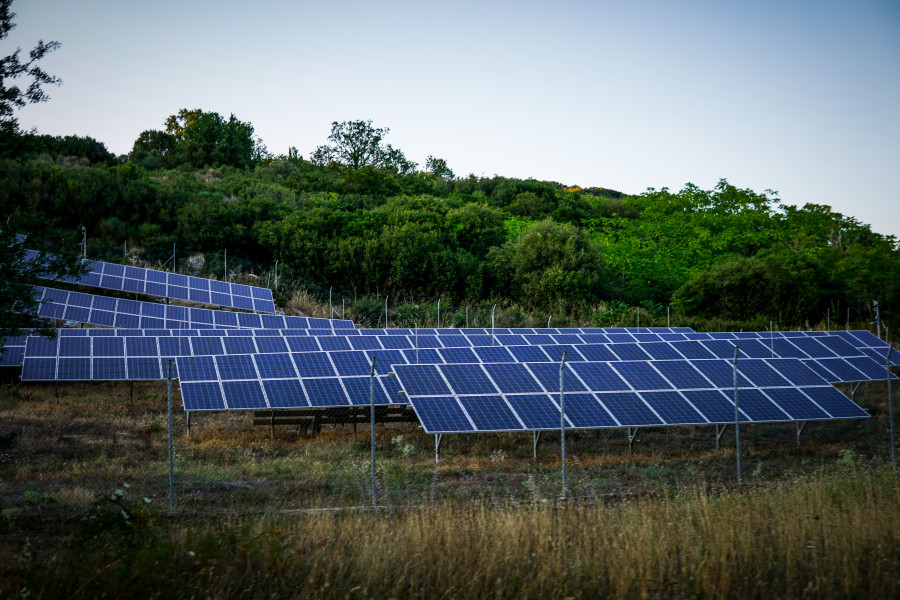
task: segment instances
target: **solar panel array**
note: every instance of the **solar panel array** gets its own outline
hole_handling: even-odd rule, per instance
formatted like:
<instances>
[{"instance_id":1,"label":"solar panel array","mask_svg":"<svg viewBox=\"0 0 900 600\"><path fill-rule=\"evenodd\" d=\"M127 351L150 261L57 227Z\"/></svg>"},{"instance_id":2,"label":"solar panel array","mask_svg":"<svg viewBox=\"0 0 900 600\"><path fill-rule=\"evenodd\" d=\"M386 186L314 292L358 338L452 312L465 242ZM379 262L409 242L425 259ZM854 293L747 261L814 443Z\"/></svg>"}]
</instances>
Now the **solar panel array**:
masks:
<instances>
[{"instance_id":1,"label":"solar panel array","mask_svg":"<svg viewBox=\"0 0 900 600\"><path fill-rule=\"evenodd\" d=\"M289 335L288 330L189 330L203 335L154 336L151 330L138 330L129 335L126 330L61 330L59 341L35 337L28 340L22 380L31 381L87 377L97 381L109 376L119 379L127 379L128 370L122 367L115 369L83 366L74 370L52 364L53 356L69 365L94 361L106 365L116 356L123 363L132 353L109 354L110 347L126 348L138 344L143 348L156 348L155 356L165 366L165 359L183 356L217 356L241 354L314 353L333 353L342 360L354 353L360 353L368 362L377 353L403 364L558 362L565 351L570 362L645 360L668 360L730 358L734 355L734 341L720 340L628 343L527 345L521 338L514 341L522 345L499 346L473 346L469 344L490 343L483 335L465 336L446 335L436 339L442 344L414 349L406 336ZM740 342L742 358L799 358L829 382L857 382L884 379L885 367L836 336L819 336L814 339L801 337L799 346L788 341L763 350L754 339ZM118 341L104 342L102 355L94 351L90 338L113 340L113 334L124 333ZM89 340L78 345L66 341L74 337ZM165 377L165 369L157 372ZM72 348L82 348L79 354Z\"/></svg>"},{"instance_id":2,"label":"solar panel array","mask_svg":"<svg viewBox=\"0 0 900 600\"><path fill-rule=\"evenodd\" d=\"M94 295L71 291L35 286L35 297L39 300L38 317L63 320L106 327L133 329L161 329L198 328L217 329L240 328L267 328L276 329L318 327L353 328L353 322L346 320L315 319L304 317L249 313L197 308Z\"/></svg>"},{"instance_id":3,"label":"solar panel array","mask_svg":"<svg viewBox=\"0 0 900 600\"><path fill-rule=\"evenodd\" d=\"M71 283L111 290L128 292L222 306L265 313L276 313L271 289L178 274L156 270L99 261L87 261L89 272L79 278L65 278L61 280ZM40 261L41 254L33 250L27 250L26 257L33 261Z\"/></svg>"},{"instance_id":4,"label":"solar panel array","mask_svg":"<svg viewBox=\"0 0 900 600\"><path fill-rule=\"evenodd\" d=\"M709 424L734 422L733 367L726 360L701 360L597 362L567 364L564 377L566 427L575 428L610 428ZM397 365L394 372L427 433L547 430L560 428L559 365L545 363L516 363L493 365ZM796 359L751 359L738 363L738 403L742 422L776 422L860 418L868 417L866 412Z\"/></svg>"}]
</instances>

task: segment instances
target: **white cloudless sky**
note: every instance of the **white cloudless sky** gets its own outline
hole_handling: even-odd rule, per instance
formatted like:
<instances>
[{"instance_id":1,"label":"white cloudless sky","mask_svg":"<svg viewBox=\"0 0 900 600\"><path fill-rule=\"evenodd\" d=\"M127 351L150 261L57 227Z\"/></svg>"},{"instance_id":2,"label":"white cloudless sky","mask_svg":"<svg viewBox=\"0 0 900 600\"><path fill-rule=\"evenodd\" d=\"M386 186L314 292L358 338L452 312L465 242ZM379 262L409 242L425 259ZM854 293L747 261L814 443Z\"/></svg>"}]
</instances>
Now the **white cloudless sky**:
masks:
<instances>
[{"instance_id":1,"label":"white cloudless sky","mask_svg":"<svg viewBox=\"0 0 900 600\"><path fill-rule=\"evenodd\" d=\"M165 118L183 108L199 108L250 122L271 152L283 155L293 145L306 157L327 138L332 121L364 119L391 130L386 140L422 166L428 154L446 159L456 174L530 178L637 193L652 187L679 190L687 181L709 190L720 178L753 191L775 190L786 205L825 204L888 235L900 235L900 6L896 0L821 1L608 1L502 2L493 0L445 2L386 0L381 2L278 0L237 1L19 0L13 3L17 26L0 48L2 56L19 47L28 52L38 39L59 41L63 46L40 63L64 83L48 90L52 100L19 111L20 126L46 134L91 136L117 154L127 153L142 130L163 128Z\"/></svg>"}]
</instances>

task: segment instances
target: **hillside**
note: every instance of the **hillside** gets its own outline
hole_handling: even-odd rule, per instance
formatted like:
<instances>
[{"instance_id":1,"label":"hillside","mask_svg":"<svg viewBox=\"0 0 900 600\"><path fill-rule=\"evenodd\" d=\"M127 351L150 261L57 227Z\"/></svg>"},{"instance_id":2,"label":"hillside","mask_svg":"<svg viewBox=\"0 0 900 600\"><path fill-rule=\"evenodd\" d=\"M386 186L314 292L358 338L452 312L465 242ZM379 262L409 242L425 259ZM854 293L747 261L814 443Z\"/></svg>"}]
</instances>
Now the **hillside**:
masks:
<instances>
[{"instance_id":1,"label":"hillside","mask_svg":"<svg viewBox=\"0 0 900 600\"><path fill-rule=\"evenodd\" d=\"M174 252L178 269L188 269L189 255L204 254L200 273L222 278L226 267L234 276L263 275L258 283L273 285L276 260L281 280L277 296L283 305L298 291L327 304L328 297L355 306L354 317L373 326L383 314L384 297L412 322L432 322L438 298L459 326L464 305L483 309L499 302L509 324L546 322L609 325L634 319L639 306L646 323L676 312L683 324L767 328L771 320L780 328L874 321L873 301L879 301L886 324L900 306L897 285L900 263L897 239L874 233L868 225L819 205L797 207L781 202L775 193L736 188L723 179L712 191L687 184L681 191L651 190L635 197L599 187L583 188L544 181L455 175L444 160L431 157L423 169L383 142L386 132L366 122L334 123L332 137L307 160L294 151L274 157L252 133L252 125L210 113L184 110L168 119L166 131L143 132L130 155L115 157L92 138L5 135L0 151L0 210L9 226L27 232L39 246L42 231L66 230L76 245L85 226L89 258L164 264Z\"/></svg>"}]
</instances>

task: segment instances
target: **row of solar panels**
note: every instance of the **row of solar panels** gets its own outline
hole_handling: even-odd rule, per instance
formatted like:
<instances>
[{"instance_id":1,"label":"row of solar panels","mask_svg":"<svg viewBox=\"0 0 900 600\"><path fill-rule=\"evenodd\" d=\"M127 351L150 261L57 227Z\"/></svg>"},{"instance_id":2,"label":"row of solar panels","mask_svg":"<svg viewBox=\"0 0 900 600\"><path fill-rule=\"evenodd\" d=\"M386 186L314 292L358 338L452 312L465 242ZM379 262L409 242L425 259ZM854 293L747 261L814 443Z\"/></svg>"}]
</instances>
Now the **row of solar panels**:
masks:
<instances>
[{"instance_id":1,"label":"row of solar panels","mask_svg":"<svg viewBox=\"0 0 900 600\"><path fill-rule=\"evenodd\" d=\"M375 403L411 403L419 413L427 432L504 431L559 428L560 411L554 397L559 387L559 365L552 363L491 363L485 364L393 365L395 377L376 377ZM570 427L618 427L723 423L734 422L734 406L728 397L733 391L733 369L728 361L709 359L704 360L596 362L570 363L564 376L568 422ZM274 408L367 406L370 402L368 377L359 375L340 377L293 377L291 360L300 355L258 355L248 356L181 358L180 386L186 410L229 410ZM742 420L758 422L866 417L866 413L796 359L759 359L738 362L738 385L741 396ZM453 414L470 415L445 424L440 421ZM530 407L531 414L523 414L513 406Z\"/></svg>"},{"instance_id":2,"label":"row of solar panels","mask_svg":"<svg viewBox=\"0 0 900 600\"><path fill-rule=\"evenodd\" d=\"M888 344L867 331L796 331L774 332L702 333L692 331L673 333L667 328L663 331L643 329L638 332L624 331L620 328L598 329L472 329L425 329L419 330L397 329L353 329L351 321L330 321L322 319L308 319L308 324L316 327L322 323L335 323L335 329L304 328L299 329L58 329L59 337L78 336L153 336L157 337L178 336L198 337L243 336L249 337L340 336L350 337L345 348L432 348L489 345L532 345L618 343L725 340L748 340L747 347L757 347L761 343L773 349L785 338L812 351L814 357L820 344L804 340L808 338L840 338L852 346L865 349L872 357L885 357L888 350ZM353 340L353 336L378 338L376 343L371 340ZM271 317L263 314L264 320Z\"/></svg>"},{"instance_id":3,"label":"row of solar panels","mask_svg":"<svg viewBox=\"0 0 900 600\"><path fill-rule=\"evenodd\" d=\"M86 261L89 269L88 273L79 278L63 278L61 281L110 290L129 292L164 298L170 298L266 313L276 313L271 289L178 274L156 270L99 261ZM45 255L33 250L26 250L26 259L39 263Z\"/></svg>"},{"instance_id":4,"label":"row of solar panels","mask_svg":"<svg viewBox=\"0 0 900 600\"><path fill-rule=\"evenodd\" d=\"M834 382L864 381L883 378L884 363L866 354L879 351L872 348L855 348L838 336L818 336L814 338L780 338L771 346L764 346L757 340L728 341L720 340L632 343L615 344L475 346L462 345L462 341L472 341L472 337L460 341L461 346L437 348L412 348L403 345L387 350L375 344L377 337L312 336L272 337L64 337L53 339L34 336L25 340L22 380L68 380L157 379L165 376L166 359L181 356L201 356L247 354L345 352L370 360L373 355L392 362L419 364L495 362L557 362L565 351L569 361L671 360L686 359L731 358L738 343L740 358L798 358L810 361L827 380ZM386 341L401 342L404 337L388 337Z\"/></svg>"},{"instance_id":5,"label":"row of solar panels","mask_svg":"<svg viewBox=\"0 0 900 600\"><path fill-rule=\"evenodd\" d=\"M45 318L71 321L99 326L131 329L244 328L297 329L304 328L354 328L352 321L320 319L269 314L244 313L220 310L195 308L95 295L44 287L35 287L35 297L39 301L38 316Z\"/></svg>"},{"instance_id":6,"label":"row of solar panels","mask_svg":"<svg viewBox=\"0 0 900 600\"><path fill-rule=\"evenodd\" d=\"M544 351L555 361L565 349L573 353L573 360L583 360L573 347L590 346L584 359L593 360L703 358L728 358L733 355L735 344L741 346L740 356L747 358L779 357L808 358L825 358L866 355L882 361L886 352L880 341L866 332L838 332L834 335L775 337L768 340L753 339L729 340L720 339L630 342L613 343L604 335L475 335L411 336L351 336L335 335L330 331L325 335L229 335L219 330L207 330L203 336L81 336L61 335L68 331L91 331L87 330L61 330L57 339L33 337L30 355L92 356L90 339L119 338L118 344L104 343L104 356L126 356L130 354L127 344L143 347L149 342L140 342L141 338L156 339L159 346L158 356L353 350L415 349L425 354L423 361L428 362L429 351L440 349L485 347L543 347L543 350L518 349L522 360L544 360ZM24 345L26 337L9 342ZM106 330L115 335L121 330ZM272 330L284 334L285 330ZM604 350L607 345L614 350Z\"/></svg>"}]
</instances>

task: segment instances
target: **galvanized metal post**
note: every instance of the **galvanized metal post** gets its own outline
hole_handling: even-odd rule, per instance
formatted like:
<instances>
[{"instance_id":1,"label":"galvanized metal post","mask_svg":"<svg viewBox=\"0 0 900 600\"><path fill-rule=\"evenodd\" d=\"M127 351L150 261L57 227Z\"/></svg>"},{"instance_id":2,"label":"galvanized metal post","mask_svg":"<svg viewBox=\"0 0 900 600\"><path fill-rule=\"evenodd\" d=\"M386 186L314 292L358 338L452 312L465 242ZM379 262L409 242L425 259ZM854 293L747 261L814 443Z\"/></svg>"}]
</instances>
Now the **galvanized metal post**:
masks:
<instances>
[{"instance_id":1,"label":"galvanized metal post","mask_svg":"<svg viewBox=\"0 0 900 600\"><path fill-rule=\"evenodd\" d=\"M770 321L770 343L771 357L773 358L775 357L774 348L774 330L773 321Z\"/></svg>"},{"instance_id":2,"label":"galvanized metal post","mask_svg":"<svg viewBox=\"0 0 900 600\"><path fill-rule=\"evenodd\" d=\"M494 304L492 308L491 317L491 322L492 328L491 326L492 331L491 335L492 341L492 346L496 345L495 344L495 338L494 334L495 324L495 314L496 304Z\"/></svg>"},{"instance_id":3,"label":"galvanized metal post","mask_svg":"<svg viewBox=\"0 0 900 600\"><path fill-rule=\"evenodd\" d=\"M333 319L333 314L332 293L332 287L330 287L329 290L329 319Z\"/></svg>"},{"instance_id":4,"label":"galvanized metal post","mask_svg":"<svg viewBox=\"0 0 900 600\"><path fill-rule=\"evenodd\" d=\"M637 310L637 331L639 334L640 326L640 308L638 305Z\"/></svg>"},{"instance_id":5,"label":"galvanized metal post","mask_svg":"<svg viewBox=\"0 0 900 600\"><path fill-rule=\"evenodd\" d=\"M274 277L274 286L277 291L278 285L278 260L276 260L275 263L274 272L275 270Z\"/></svg>"},{"instance_id":6,"label":"galvanized metal post","mask_svg":"<svg viewBox=\"0 0 900 600\"><path fill-rule=\"evenodd\" d=\"M467 303L466 308L466 328L469 328L469 306Z\"/></svg>"},{"instance_id":7,"label":"galvanized metal post","mask_svg":"<svg viewBox=\"0 0 900 600\"><path fill-rule=\"evenodd\" d=\"M373 507L377 507L376 484L376 446L375 423L374 383L375 366L376 362L376 356L372 355L372 360L370 378L370 419L371 441L371 471L372 497Z\"/></svg>"},{"instance_id":8,"label":"galvanized metal post","mask_svg":"<svg viewBox=\"0 0 900 600\"><path fill-rule=\"evenodd\" d=\"M565 416L564 393L564 369L567 351L564 351L560 365L559 376L560 386L559 390L560 398L560 417L561 439L562 485L562 499L565 500L567 492L566 477L566 464L565 441Z\"/></svg>"},{"instance_id":9,"label":"galvanized metal post","mask_svg":"<svg viewBox=\"0 0 900 600\"><path fill-rule=\"evenodd\" d=\"M740 431L739 423L738 386L738 379L737 364L739 349L736 345L733 363L733 376L735 415L736 448L737 462L737 467L738 483L742 483L741 458Z\"/></svg>"},{"instance_id":10,"label":"galvanized metal post","mask_svg":"<svg viewBox=\"0 0 900 600\"><path fill-rule=\"evenodd\" d=\"M228 278L227 259L227 247L224 251L224 277L223 281L227 282Z\"/></svg>"},{"instance_id":11,"label":"galvanized metal post","mask_svg":"<svg viewBox=\"0 0 900 600\"><path fill-rule=\"evenodd\" d=\"M548 318L547 327L549 329L551 324L552 316L551 314Z\"/></svg>"},{"instance_id":12,"label":"galvanized metal post","mask_svg":"<svg viewBox=\"0 0 900 600\"><path fill-rule=\"evenodd\" d=\"M385 329L389 328L388 321L388 301L389 295L387 295L385 301Z\"/></svg>"},{"instance_id":13,"label":"galvanized metal post","mask_svg":"<svg viewBox=\"0 0 900 600\"><path fill-rule=\"evenodd\" d=\"M83 235L83 258L86 258L86 227L82 225L81 228Z\"/></svg>"},{"instance_id":14,"label":"galvanized metal post","mask_svg":"<svg viewBox=\"0 0 900 600\"><path fill-rule=\"evenodd\" d=\"M670 307L671 306L667 305L667 328L669 328L671 327L670 320Z\"/></svg>"},{"instance_id":15,"label":"galvanized metal post","mask_svg":"<svg viewBox=\"0 0 900 600\"><path fill-rule=\"evenodd\" d=\"M439 298L437 305L437 328L440 329L441 325L440 310L441 298Z\"/></svg>"},{"instance_id":16,"label":"galvanized metal post","mask_svg":"<svg viewBox=\"0 0 900 600\"><path fill-rule=\"evenodd\" d=\"M874 305L876 314L877 334L878 338L881 339L881 329L880 312L879 301L875 300L873 301Z\"/></svg>"},{"instance_id":17,"label":"galvanized metal post","mask_svg":"<svg viewBox=\"0 0 900 600\"><path fill-rule=\"evenodd\" d=\"M894 417L892 395L892 387L891 356L893 347L890 341L889 335L886 330L886 336L888 339L889 349L886 358L887 382L890 426L891 458L892 466L896 471L896 451L895 434Z\"/></svg>"},{"instance_id":18,"label":"galvanized metal post","mask_svg":"<svg viewBox=\"0 0 900 600\"><path fill-rule=\"evenodd\" d=\"M170 510L174 510L175 500L174 475L173 426L173 413L172 390L172 373L173 359L168 359L168 374L167 378L168 412L167 420L168 434L169 474L169 482Z\"/></svg>"}]
</instances>

